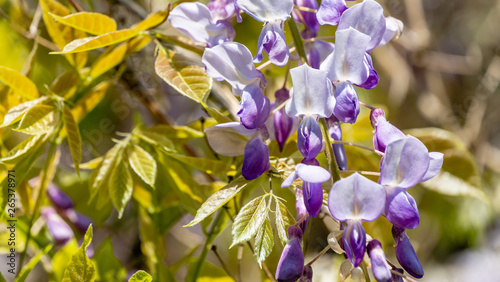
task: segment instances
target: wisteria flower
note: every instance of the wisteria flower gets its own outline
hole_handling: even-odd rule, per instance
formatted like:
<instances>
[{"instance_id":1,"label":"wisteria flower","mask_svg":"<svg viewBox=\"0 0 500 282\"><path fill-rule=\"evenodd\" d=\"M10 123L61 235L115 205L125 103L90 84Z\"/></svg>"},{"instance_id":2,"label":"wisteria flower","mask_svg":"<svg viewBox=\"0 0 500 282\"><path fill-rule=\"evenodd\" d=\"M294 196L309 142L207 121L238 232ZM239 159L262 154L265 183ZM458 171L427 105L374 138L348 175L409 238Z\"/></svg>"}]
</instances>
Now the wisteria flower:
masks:
<instances>
[{"instance_id":1,"label":"wisteria flower","mask_svg":"<svg viewBox=\"0 0 500 282\"><path fill-rule=\"evenodd\" d=\"M292 13L293 18L298 22L304 23L305 29L301 33L302 37L305 39L316 37L317 33L319 29L319 25L318 21L316 17L316 13L309 11L301 11L298 13L294 10ZM294 0L295 5L299 7L303 7L311 9L316 10L318 9L318 5L316 0Z\"/></svg>"},{"instance_id":2,"label":"wisteria flower","mask_svg":"<svg viewBox=\"0 0 500 282\"><path fill-rule=\"evenodd\" d=\"M422 278L424 274L423 269L414 249L410 242L408 237L404 229L393 226L392 230L392 234L396 244L395 250L397 259L401 266L411 275L417 278Z\"/></svg>"},{"instance_id":3,"label":"wisteria flower","mask_svg":"<svg viewBox=\"0 0 500 282\"><path fill-rule=\"evenodd\" d=\"M48 230L53 237L56 243L61 245L64 244L75 236L71 228L57 213L52 207L44 207L41 211L42 216L45 218Z\"/></svg>"},{"instance_id":4,"label":"wisteria flower","mask_svg":"<svg viewBox=\"0 0 500 282\"><path fill-rule=\"evenodd\" d=\"M334 26L338 24L342 15L347 8L345 0L322 0L319 8L316 15L318 22L322 25L329 24Z\"/></svg>"},{"instance_id":5,"label":"wisteria flower","mask_svg":"<svg viewBox=\"0 0 500 282\"><path fill-rule=\"evenodd\" d=\"M295 226L290 226L288 229L288 242L285 246L281 255L276 271L276 279L280 282L292 282L296 281L301 277L303 273L304 263L304 258L300 242L301 242L302 238L302 233L301 229Z\"/></svg>"},{"instance_id":6,"label":"wisteria flower","mask_svg":"<svg viewBox=\"0 0 500 282\"><path fill-rule=\"evenodd\" d=\"M380 241L374 239L368 243L367 250L369 256L371 261L372 271L374 276L378 282L387 282L391 281L392 274L390 270L391 269L388 263L387 263L385 255L381 245Z\"/></svg>"}]
</instances>

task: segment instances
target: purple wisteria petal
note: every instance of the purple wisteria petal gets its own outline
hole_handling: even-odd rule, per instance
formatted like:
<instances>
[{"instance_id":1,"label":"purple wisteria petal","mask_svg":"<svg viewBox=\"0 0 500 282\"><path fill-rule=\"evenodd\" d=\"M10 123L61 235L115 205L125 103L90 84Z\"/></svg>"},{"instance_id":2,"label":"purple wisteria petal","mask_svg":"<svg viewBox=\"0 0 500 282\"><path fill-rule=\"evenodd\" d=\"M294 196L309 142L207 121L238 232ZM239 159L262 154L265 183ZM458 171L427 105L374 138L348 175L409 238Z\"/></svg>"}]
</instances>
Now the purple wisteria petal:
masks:
<instances>
[{"instance_id":1,"label":"purple wisteria petal","mask_svg":"<svg viewBox=\"0 0 500 282\"><path fill-rule=\"evenodd\" d=\"M303 191L304 203L311 217L316 217L320 212L323 201L323 191L322 187L320 183L312 183L304 182Z\"/></svg>"},{"instance_id":2,"label":"purple wisteria petal","mask_svg":"<svg viewBox=\"0 0 500 282\"><path fill-rule=\"evenodd\" d=\"M64 244L69 240L74 237L74 233L67 223L62 219L52 207L44 207L41 212L42 216L45 218L48 229L55 241L55 243L60 245Z\"/></svg>"},{"instance_id":3,"label":"purple wisteria petal","mask_svg":"<svg viewBox=\"0 0 500 282\"><path fill-rule=\"evenodd\" d=\"M319 40L317 41L306 42L304 45L309 64L312 68L316 69L320 69L320 66L327 57L334 52L335 44L328 42Z\"/></svg>"},{"instance_id":4,"label":"purple wisteria petal","mask_svg":"<svg viewBox=\"0 0 500 282\"><path fill-rule=\"evenodd\" d=\"M276 141L277 141L279 145L280 151L283 151L284 146L288 138L292 135L294 131L294 127L298 124L298 117L291 117L286 114L284 109L280 109L280 110L274 113L273 119L274 129Z\"/></svg>"},{"instance_id":5,"label":"purple wisteria petal","mask_svg":"<svg viewBox=\"0 0 500 282\"><path fill-rule=\"evenodd\" d=\"M233 0L212 0L208 3L208 7L211 13L213 19L217 20L221 19L225 20L232 16L235 12L235 5Z\"/></svg>"},{"instance_id":6,"label":"purple wisteria petal","mask_svg":"<svg viewBox=\"0 0 500 282\"><path fill-rule=\"evenodd\" d=\"M340 125L340 121L333 115L325 119L328 128L328 132L331 138L337 141L342 141L342 130ZM335 159L340 170L347 170L348 168L346 153L343 144L332 144L333 152L334 150Z\"/></svg>"},{"instance_id":7,"label":"purple wisteria petal","mask_svg":"<svg viewBox=\"0 0 500 282\"><path fill-rule=\"evenodd\" d=\"M349 82L341 82L335 90L335 96L336 102L333 113L338 120L345 123L355 123L359 114L360 110L359 102L357 93L353 85Z\"/></svg>"},{"instance_id":8,"label":"purple wisteria petal","mask_svg":"<svg viewBox=\"0 0 500 282\"><path fill-rule=\"evenodd\" d=\"M245 88L249 86L255 86L263 89L266 85L266 81L263 74L254 67L252 55L248 48L242 44L234 42L227 42L211 48L206 48L202 58L202 61L206 67L208 75L217 80L221 81L225 80L232 86L234 95L240 96Z\"/></svg>"},{"instance_id":9,"label":"purple wisteria petal","mask_svg":"<svg viewBox=\"0 0 500 282\"><path fill-rule=\"evenodd\" d=\"M363 61L365 68L366 68L369 75L365 82L359 85L355 85L362 88L370 90L376 87L379 81L379 77L373 65L372 59L369 53L365 51L365 56Z\"/></svg>"},{"instance_id":10,"label":"purple wisteria petal","mask_svg":"<svg viewBox=\"0 0 500 282\"><path fill-rule=\"evenodd\" d=\"M320 24L323 25L327 24L331 25L335 25L339 24L340 19L342 15L347 8L345 0L322 0L319 8L316 14L317 19Z\"/></svg>"},{"instance_id":11,"label":"purple wisteria petal","mask_svg":"<svg viewBox=\"0 0 500 282\"><path fill-rule=\"evenodd\" d=\"M290 175L282 182L281 188L289 187L297 178L298 180L298 175L296 171L291 172L293 173L288 174Z\"/></svg>"},{"instance_id":12,"label":"purple wisteria petal","mask_svg":"<svg viewBox=\"0 0 500 282\"><path fill-rule=\"evenodd\" d=\"M217 153L221 155L233 157L236 156L243 155L245 146L250 138L257 134L257 130L250 130L246 128L239 122L229 122L227 123L218 124L214 126L206 128L204 131L207 137L208 142L211 148Z\"/></svg>"},{"instance_id":13,"label":"purple wisteria petal","mask_svg":"<svg viewBox=\"0 0 500 282\"><path fill-rule=\"evenodd\" d=\"M412 229L416 228L419 224L420 219L418 210L417 205L413 197L402 188L387 188L387 197L385 209L385 214L388 220L395 226L402 228L408 229Z\"/></svg>"},{"instance_id":14,"label":"purple wisteria petal","mask_svg":"<svg viewBox=\"0 0 500 282\"><path fill-rule=\"evenodd\" d=\"M236 0L236 5L243 11L257 20L263 22L269 22L278 20L285 21L289 17L293 9L293 0Z\"/></svg>"},{"instance_id":15,"label":"purple wisteria petal","mask_svg":"<svg viewBox=\"0 0 500 282\"><path fill-rule=\"evenodd\" d=\"M304 262L304 258L300 243L301 238L294 236L289 237L289 241L285 246L282 253L276 270L276 274L275 278L280 282L294 282L301 277L303 272ZM300 229L294 226L290 226L288 230L289 235L293 233L301 232ZM299 229L297 230L290 230L292 229Z\"/></svg>"},{"instance_id":16,"label":"purple wisteria petal","mask_svg":"<svg viewBox=\"0 0 500 282\"><path fill-rule=\"evenodd\" d=\"M313 270L311 266L309 265L305 265L304 268L302 276L299 281L300 282L312 282L313 272Z\"/></svg>"},{"instance_id":17,"label":"purple wisteria petal","mask_svg":"<svg viewBox=\"0 0 500 282\"><path fill-rule=\"evenodd\" d=\"M308 160L313 159L320 153L323 147L323 140L321 130L319 125L316 121L314 117L308 116L300 123L297 135L297 147L304 157L304 158Z\"/></svg>"},{"instance_id":18,"label":"purple wisteria petal","mask_svg":"<svg viewBox=\"0 0 500 282\"><path fill-rule=\"evenodd\" d=\"M411 136L406 137L392 142L386 147L386 151L382 163L379 181L380 184L390 187L399 187L405 189L411 188L412 187L419 183L427 171L429 166L429 154L427 149L423 143L417 139Z\"/></svg>"},{"instance_id":19,"label":"purple wisteria petal","mask_svg":"<svg viewBox=\"0 0 500 282\"><path fill-rule=\"evenodd\" d=\"M325 169L320 166L312 165L308 165L300 163L296 167L296 171L299 178L306 182L313 183L320 183L328 181L331 177L329 172Z\"/></svg>"},{"instance_id":20,"label":"purple wisteria petal","mask_svg":"<svg viewBox=\"0 0 500 282\"><path fill-rule=\"evenodd\" d=\"M329 117L332 113L335 106L335 99L332 93L332 86L327 77L327 72L311 68L307 65L303 65L290 70L293 86L292 97L285 107L287 115L300 117L302 115L309 116L316 115L320 117Z\"/></svg>"},{"instance_id":21,"label":"purple wisteria petal","mask_svg":"<svg viewBox=\"0 0 500 282\"><path fill-rule=\"evenodd\" d=\"M369 42L366 46L365 51L370 51L378 46L384 35L386 28L386 21L383 12L383 8L376 1L370 0L366 0L353 6L344 12L341 17L337 30L343 30L353 28L369 36Z\"/></svg>"},{"instance_id":22,"label":"purple wisteria petal","mask_svg":"<svg viewBox=\"0 0 500 282\"><path fill-rule=\"evenodd\" d=\"M385 152L387 145L392 142L405 137L405 134L396 127L389 123L385 118L385 114L382 109L376 109L371 112L371 119L372 125L375 129L375 133L373 138L374 148L382 152Z\"/></svg>"},{"instance_id":23,"label":"purple wisteria petal","mask_svg":"<svg viewBox=\"0 0 500 282\"><path fill-rule=\"evenodd\" d=\"M80 232L85 233L88 228L89 225L93 222L92 219L85 215L78 212L73 209L68 209L63 212L65 217L77 228Z\"/></svg>"},{"instance_id":24,"label":"purple wisteria petal","mask_svg":"<svg viewBox=\"0 0 500 282\"><path fill-rule=\"evenodd\" d=\"M263 143L260 137L256 137L248 142L245 148L244 152L244 156L242 170L242 174L246 180L251 180L257 178L265 172L270 168L269 151L268 147Z\"/></svg>"},{"instance_id":25,"label":"purple wisteria petal","mask_svg":"<svg viewBox=\"0 0 500 282\"><path fill-rule=\"evenodd\" d=\"M49 183L46 189L46 192L48 197L55 206L60 209L69 209L73 207L73 202L71 198L65 193L52 183Z\"/></svg>"},{"instance_id":26,"label":"purple wisteria petal","mask_svg":"<svg viewBox=\"0 0 500 282\"><path fill-rule=\"evenodd\" d=\"M328 71L328 77L332 82L339 81L343 82L346 81L359 85L365 82L369 76L368 71L364 64L365 51L370 41L370 37L367 35L351 27L347 29L341 30L337 30L335 35L336 39L335 50L331 55L327 57L320 67L320 69Z\"/></svg>"},{"instance_id":27,"label":"purple wisteria petal","mask_svg":"<svg viewBox=\"0 0 500 282\"><path fill-rule=\"evenodd\" d=\"M404 282L403 278L402 277L402 276L394 274L395 273L392 273L391 278L391 282ZM404 274L404 270L400 268L394 268L393 270L401 274L402 275Z\"/></svg>"},{"instance_id":28,"label":"purple wisteria petal","mask_svg":"<svg viewBox=\"0 0 500 282\"><path fill-rule=\"evenodd\" d=\"M302 230L298 227L294 225L292 225L288 227L287 231L288 239L289 241L295 239L302 240L303 234Z\"/></svg>"},{"instance_id":29,"label":"purple wisteria petal","mask_svg":"<svg viewBox=\"0 0 500 282\"><path fill-rule=\"evenodd\" d=\"M257 63L261 62L263 58L263 51L267 51L265 52L268 53L270 61L277 66L283 66L287 64L289 57L289 51L284 33L282 29L283 21L274 21L266 24L263 28L259 37L258 42L257 49L257 53L253 60L256 64Z\"/></svg>"},{"instance_id":30,"label":"purple wisteria petal","mask_svg":"<svg viewBox=\"0 0 500 282\"><path fill-rule=\"evenodd\" d=\"M296 201L295 205L296 209L296 219L297 221L301 220L304 216L306 216L308 212L304 202L303 194L302 190L298 189L296 189ZM303 222L299 224L300 229L301 227L302 232L305 232L306 228L307 228L308 218L303 221Z\"/></svg>"},{"instance_id":31,"label":"purple wisteria petal","mask_svg":"<svg viewBox=\"0 0 500 282\"><path fill-rule=\"evenodd\" d=\"M222 21L214 22L208 7L200 3L181 3L171 11L168 20L172 26L181 32L181 33L195 41L205 43L209 46L214 46L226 41L231 41L234 39L235 33L231 25L227 22Z\"/></svg>"},{"instance_id":32,"label":"purple wisteria petal","mask_svg":"<svg viewBox=\"0 0 500 282\"><path fill-rule=\"evenodd\" d=\"M421 182L427 181L437 175L441 169L443 164L443 159L444 155L442 153L438 152L430 152L429 155L429 165L428 169L423 177L420 181Z\"/></svg>"},{"instance_id":33,"label":"purple wisteria petal","mask_svg":"<svg viewBox=\"0 0 500 282\"><path fill-rule=\"evenodd\" d=\"M240 109L237 114L240 118L241 123L248 129L255 129L259 127L264 124L268 117L270 113L271 109L270 102L268 98L264 96L258 87L247 87L243 92L242 97L241 95Z\"/></svg>"},{"instance_id":34,"label":"purple wisteria petal","mask_svg":"<svg viewBox=\"0 0 500 282\"><path fill-rule=\"evenodd\" d=\"M367 250L371 263L372 271L375 278L378 282L387 282L391 281L391 274L390 267L386 260L385 254L384 254L381 243L375 239L368 243Z\"/></svg>"},{"instance_id":35,"label":"purple wisteria petal","mask_svg":"<svg viewBox=\"0 0 500 282\"><path fill-rule=\"evenodd\" d=\"M379 42L379 46L385 45L394 38L398 38L401 34L403 30L404 26L404 24L399 20L395 18L391 17L386 17L386 29L383 37L380 43Z\"/></svg>"},{"instance_id":36,"label":"purple wisteria petal","mask_svg":"<svg viewBox=\"0 0 500 282\"><path fill-rule=\"evenodd\" d=\"M334 218L340 221L344 221L353 219L358 220L372 221L378 218L381 214L385 206L386 194L384 188L380 185L357 173L355 173L350 176L335 182L330 191L328 201L328 205L330 212Z\"/></svg>"},{"instance_id":37,"label":"purple wisteria petal","mask_svg":"<svg viewBox=\"0 0 500 282\"><path fill-rule=\"evenodd\" d=\"M364 229L360 221L355 220L348 223L346 230L344 230L342 239L343 241L344 249L348 259L352 262L355 268L360 264L363 259L366 248L366 234Z\"/></svg>"},{"instance_id":38,"label":"purple wisteria petal","mask_svg":"<svg viewBox=\"0 0 500 282\"><path fill-rule=\"evenodd\" d=\"M319 29L319 25L318 21L316 17L316 13L307 11L300 11L300 17L295 10L291 12L293 17L297 22L304 24L306 30L310 31L311 35L315 36ZM318 5L316 0L294 0L295 5L299 7L303 7L312 9L316 10L318 9ZM309 38L311 37L306 37Z\"/></svg>"},{"instance_id":39,"label":"purple wisteria petal","mask_svg":"<svg viewBox=\"0 0 500 282\"><path fill-rule=\"evenodd\" d=\"M400 264L408 273L414 277L418 278L422 278L424 274L423 269L414 249L411 244L407 235L405 231L400 229L395 232L395 229L399 229L394 227L393 228L393 235L396 243L395 251L397 260ZM399 234L396 237L395 234Z\"/></svg>"}]
</instances>

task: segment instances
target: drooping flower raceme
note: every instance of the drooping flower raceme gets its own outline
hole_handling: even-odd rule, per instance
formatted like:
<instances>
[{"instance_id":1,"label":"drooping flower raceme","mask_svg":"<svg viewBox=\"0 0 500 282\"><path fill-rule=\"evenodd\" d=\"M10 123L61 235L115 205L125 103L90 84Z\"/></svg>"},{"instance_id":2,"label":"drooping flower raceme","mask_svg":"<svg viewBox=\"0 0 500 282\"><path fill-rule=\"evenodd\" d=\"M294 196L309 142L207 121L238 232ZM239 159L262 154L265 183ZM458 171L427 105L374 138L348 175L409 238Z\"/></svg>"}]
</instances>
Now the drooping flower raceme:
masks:
<instances>
[{"instance_id":1,"label":"drooping flower raceme","mask_svg":"<svg viewBox=\"0 0 500 282\"><path fill-rule=\"evenodd\" d=\"M171 11L168 20L172 26L191 39L196 42L205 43L208 47L212 47L227 41L232 41L236 35L231 24L225 20L214 20L208 7L200 3L181 3Z\"/></svg>"},{"instance_id":2,"label":"drooping flower raceme","mask_svg":"<svg viewBox=\"0 0 500 282\"><path fill-rule=\"evenodd\" d=\"M384 188L378 184L357 173L335 182L329 193L328 204L330 212L334 218L342 222L347 221L347 227L344 231L343 236L344 249L348 258L355 267L359 265L363 259L366 248L366 235L362 223L364 221L372 221L378 218L384 209L386 196Z\"/></svg>"},{"instance_id":3,"label":"drooping flower raceme","mask_svg":"<svg viewBox=\"0 0 500 282\"><path fill-rule=\"evenodd\" d=\"M270 61L277 66L283 66L288 62L289 56L289 52L285 37L283 30L284 21L289 17L293 8L293 0L236 0L237 6L246 13L257 20L265 23L258 40L257 54L254 59L255 62L261 62L263 58L263 53L264 49L268 53Z\"/></svg>"}]
</instances>

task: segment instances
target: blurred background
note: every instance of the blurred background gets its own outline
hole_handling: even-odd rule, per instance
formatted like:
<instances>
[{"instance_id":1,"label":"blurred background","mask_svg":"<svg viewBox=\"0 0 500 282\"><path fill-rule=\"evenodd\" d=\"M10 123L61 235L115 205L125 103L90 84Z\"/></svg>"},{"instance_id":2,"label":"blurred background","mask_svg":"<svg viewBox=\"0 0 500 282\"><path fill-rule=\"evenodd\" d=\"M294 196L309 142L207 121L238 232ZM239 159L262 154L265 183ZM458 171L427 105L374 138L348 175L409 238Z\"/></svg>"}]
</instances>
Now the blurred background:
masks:
<instances>
[{"instance_id":1,"label":"blurred background","mask_svg":"<svg viewBox=\"0 0 500 282\"><path fill-rule=\"evenodd\" d=\"M404 31L399 39L373 51L374 66L380 76L380 83L373 91L358 90L361 101L385 109L388 120L402 130L422 140L430 150L445 153L444 169L439 176L408 191L417 201L421 217L420 226L408 234L424 267L425 275L422 281L500 281L500 133L500 31L500 1L488 0L378 0L387 14L404 22ZM200 106L177 93L163 82L154 72L154 43L126 60L127 68L121 78L112 86L99 106L79 124L84 144L83 162L102 155L112 147L116 132L130 132L135 120L141 119L148 126L158 122L158 116L148 110L148 103L154 103L161 114L172 124L183 125L197 123L204 114ZM40 89L46 89L63 72L70 67L63 56L49 55L51 42L40 16L37 0L0 0L0 65L21 71L30 57L34 62L29 76ZM129 208L119 221L115 211L92 209L86 206L88 195L87 182L90 173L84 173L80 183L75 176L68 148L63 148L61 162L54 182L75 200L76 209L91 217L97 225L93 244L100 252L110 244L115 260L109 271L124 272L144 268L146 252L140 242L137 215ZM197 257L206 238L199 227L183 228L193 217L189 214L164 219L169 231L164 238L165 264L178 270L175 278L182 281L186 275L190 256ZM143 1L121 0L60 0L62 4L74 9L79 6L88 11L97 11L113 17L121 28L131 26L151 12L165 9L169 1L157 0ZM214 242L217 251L209 253L204 271L212 277L225 276L220 261L224 261L231 272L237 273L237 247L228 250L231 240L231 229L227 227ZM366 109L362 109L359 121L353 125L343 125L345 140L371 146L372 130ZM235 41L244 43L255 55L257 40L262 24L245 15L242 23L233 22L236 33ZM315 281L337 281L341 257L330 251L313 265ZM306 263L327 245L327 219L313 219L307 247ZM364 224L369 234L380 239L390 260L396 262L389 223L384 219ZM377 170L378 166L363 152L347 147L350 169ZM265 94L272 99L274 92L282 86L285 68L268 67L262 70L269 79ZM249 251L243 253L242 272L247 282L260 280L259 267ZM272 273L276 267L283 246L276 242L273 252L266 262ZM34 281L46 280L39 265L30 278ZM335 27L322 27L319 36L334 36ZM293 191L283 191L278 194L293 203ZM225 103L213 102L235 111L235 99ZM158 28L171 35L176 32L166 23ZM11 137L5 145L11 149L18 141ZM100 52L89 52L89 62ZM286 27L287 42L292 42L290 33ZM33 51L35 37L40 45Z\"/></svg>"}]
</instances>

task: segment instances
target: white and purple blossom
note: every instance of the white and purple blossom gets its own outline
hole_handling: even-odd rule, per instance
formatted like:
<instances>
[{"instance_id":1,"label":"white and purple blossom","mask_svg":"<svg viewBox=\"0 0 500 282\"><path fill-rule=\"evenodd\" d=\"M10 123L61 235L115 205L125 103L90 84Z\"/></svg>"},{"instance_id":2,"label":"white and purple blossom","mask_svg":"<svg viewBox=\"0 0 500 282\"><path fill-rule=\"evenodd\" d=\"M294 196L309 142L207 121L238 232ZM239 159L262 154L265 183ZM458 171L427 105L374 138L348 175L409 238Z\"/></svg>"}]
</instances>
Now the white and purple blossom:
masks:
<instances>
[{"instance_id":1,"label":"white and purple blossom","mask_svg":"<svg viewBox=\"0 0 500 282\"><path fill-rule=\"evenodd\" d=\"M387 282L391 281L392 274L390 270L391 269L388 263L387 263L385 255L381 245L380 241L374 239L368 243L367 252L370 258L373 275L378 282Z\"/></svg>"},{"instance_id":2,"label":"white and purple blossom","mask_svg":"<svg viewBox=\"0 0 500 282\"><path fill-rule=\"evenodd\" d=\"M319 8L316 15L319 24L323 25L327 24L336 26L338 24L342 15L347 8L345 0L322 0Z\"/></svg>"},{"instance_id":3,"label":"white and purple blossom","mask_svg":"<svg viewBox=\"0 0 500 282\"><path fill-rule=\"evenodd\" d=\"M50 207L44 207L41 211L42 216L44 217L46 222L47 228L54 239L56 244L60 245L64 244L74 237L73 231L69 225L59 216L54 208Z\"/></svg>"},{"instance_id":4,"label":"white and purple blossom","mask_svg":"<svg viewBox=\"0 0 500 282\"><path fill-rule=\"evenodd\" d=\"M207 5L211 13L212 17L212 19L217 20L225 20L229 18L235 14L236 10L234 0L211 0Z\"/></svg>"},{"instance_id":5,"label":"white and purple blossom","mask_svg":"<svg viewBox=\"0 0 500 282\"><path fill-rule=\"evenodd\" d=\"M319 25L318 21L316 17L316 13L309 11L302 11L304 10L299 11L299 15L295 10L292 13L293 18L298 22L302 23L306 27L301 33L302 37L305 39L316 37L317 33L319 29ZM294 0L294 4L298 7L303 7L311 9L316 10L318 9L318 5L316 0Z\"/></svg>"},{"instance_id":6,"label":"white and purple blossom","mask_svg":"<svg viewBox=\"0 0 500 282\"><path fill-rule=\"evenodd\" d=\"M328 201L328 205L330 212L334 218L342 222L347 221L347 227L344 231L343 236L344 249L348 258L356 268L363 259L366 248L366 235L362 223L364 221L372 221L376 219L381 215L385 205L385 190L381 185L376 183L357 173L335 182L330 191Z\"/></svg>"}]
</instances>

